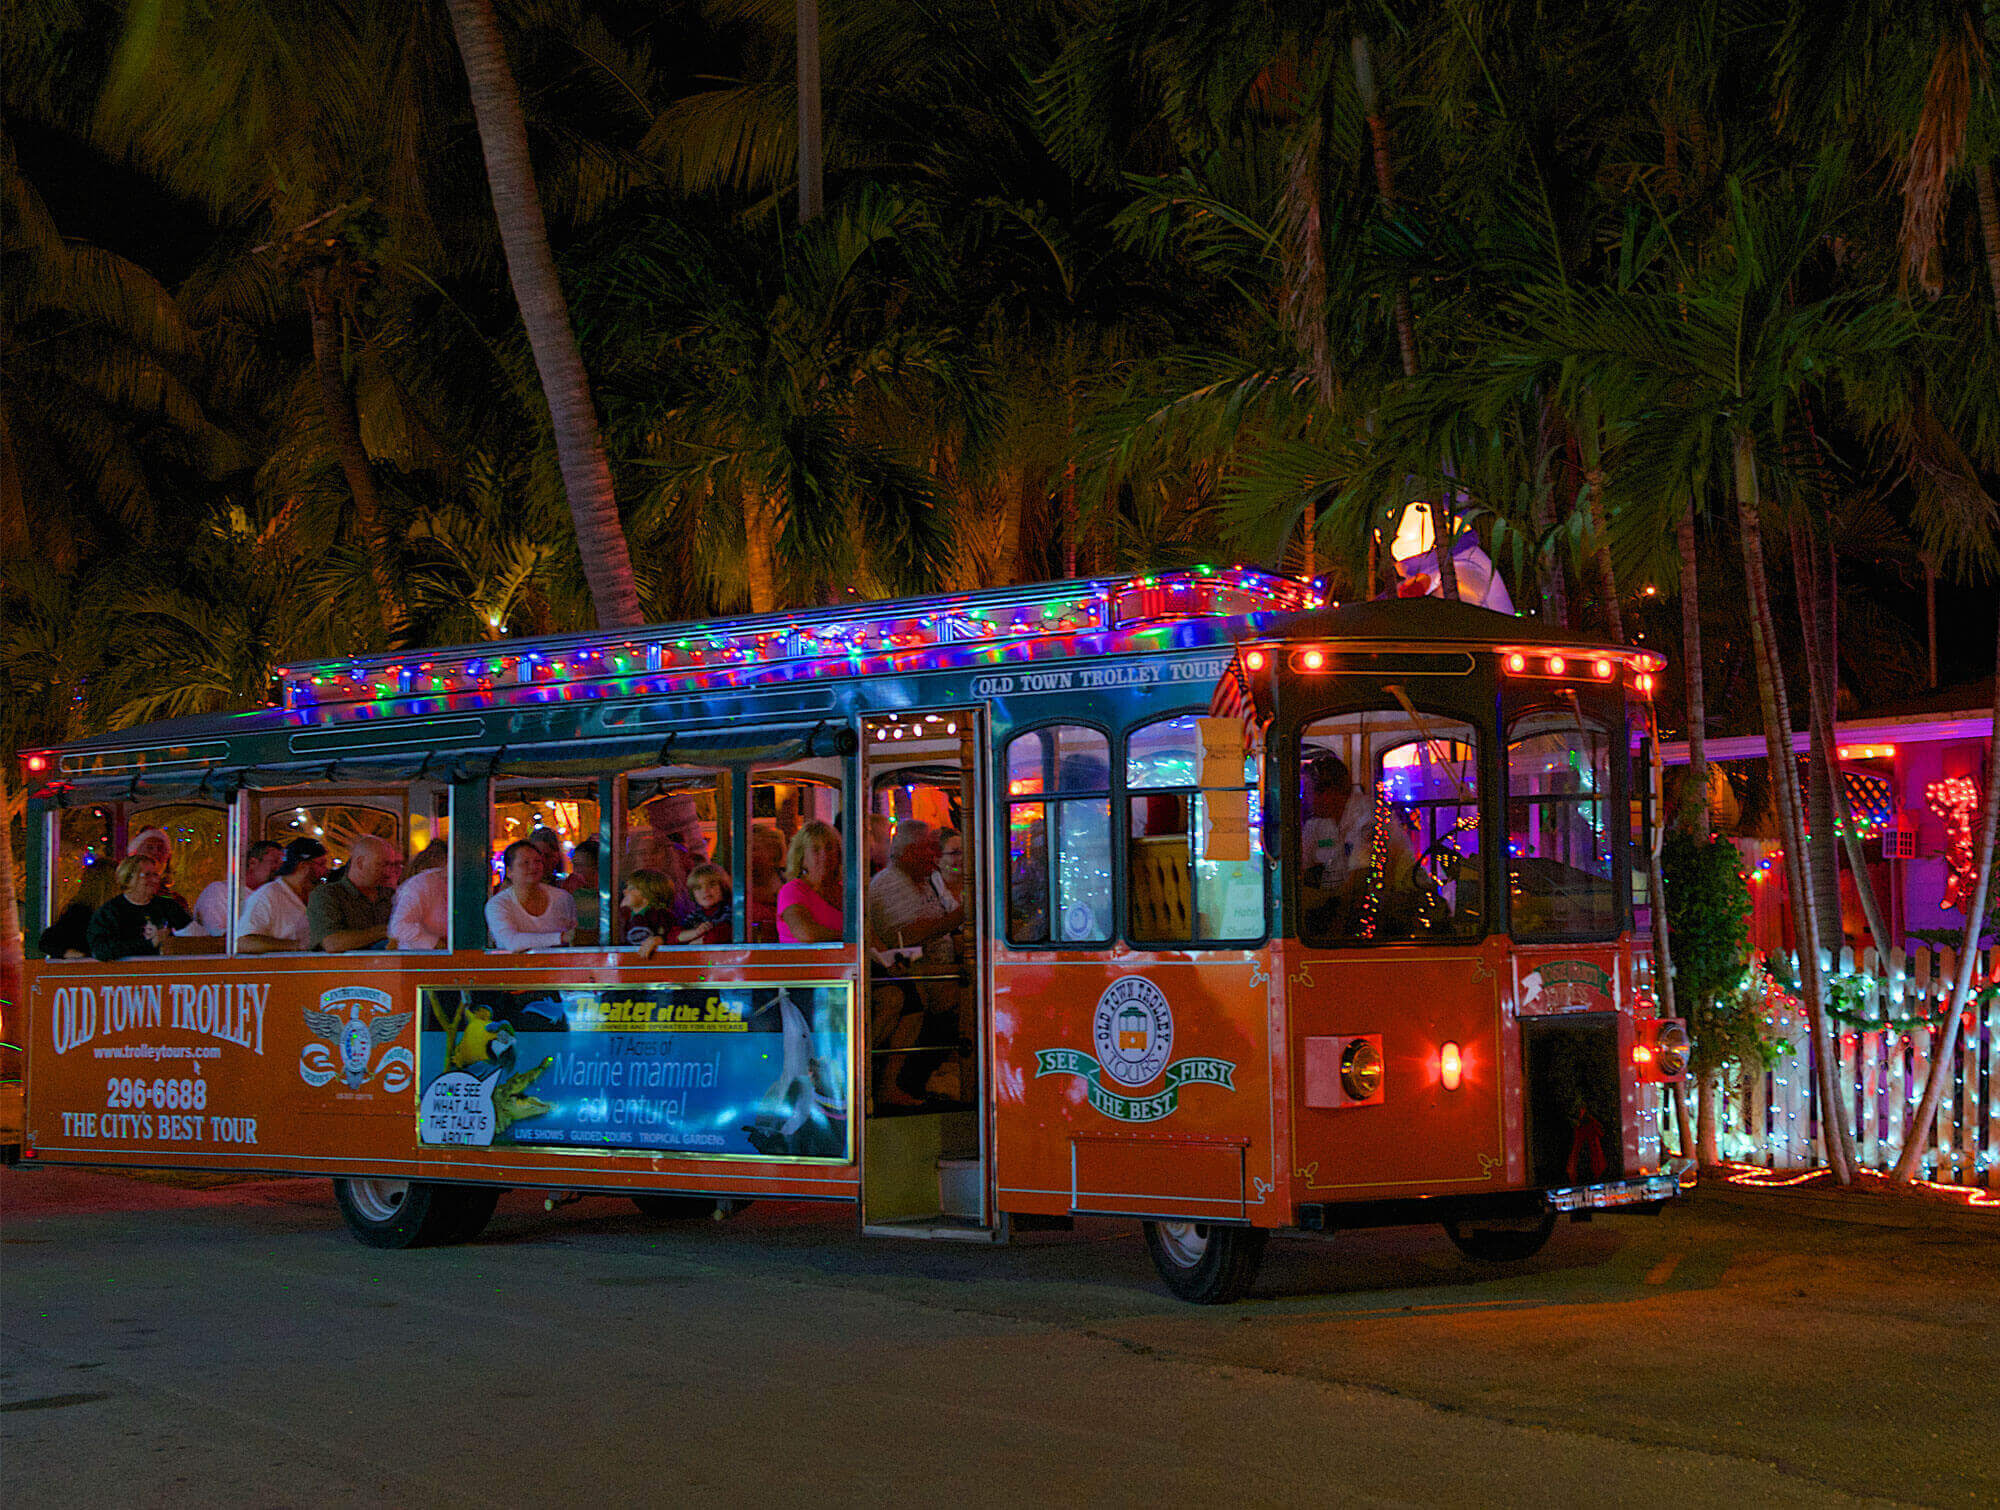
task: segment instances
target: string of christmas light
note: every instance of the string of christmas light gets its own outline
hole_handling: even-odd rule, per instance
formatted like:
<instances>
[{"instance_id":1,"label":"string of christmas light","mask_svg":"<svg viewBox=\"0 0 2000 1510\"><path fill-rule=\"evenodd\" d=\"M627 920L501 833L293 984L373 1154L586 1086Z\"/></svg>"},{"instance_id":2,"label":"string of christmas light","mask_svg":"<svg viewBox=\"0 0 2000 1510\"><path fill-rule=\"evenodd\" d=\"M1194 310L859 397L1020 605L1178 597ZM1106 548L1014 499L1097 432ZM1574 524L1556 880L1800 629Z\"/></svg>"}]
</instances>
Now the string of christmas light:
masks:
<instances>
[{"instance_id":1,"label":"string of christmas light","mask_svg":"<svg viewBox=\"0 0 2000 1510\"><path fill-rule=\"evenodd\" d=\"M1393 805L1387 797L1378 793L1375 800L1370 853L1370 865L1361 908L1359 934L1362 939L1372 939L1375 934L1381 897L1387 873L1388 839L1388 824L1396 820Z\"/></svg>"},{"instance_id":2,"label":"string of christmas light","mask_svg":"<svg viewBox=\"0 0 2000 1510\"><path fill-rule=\"evenodd\" d=\"M956 596L919 606L906 601L804 611L788 618L750 619L715 625L677 625L641 635L470 647L409 657L382 655L277 668L283 706L356 718L417 711L424 705L468 698L473 706L638 695L802 677L826 677L1025 658L1034 642L1071 636L1144 633L1198 618L1312 610L1326 605L1315 587L1248 568L1201 566L1193 570L1095 582L1058 584L1046 597L1025 599L1015 590Z\"/></svg>"}]
</instances>

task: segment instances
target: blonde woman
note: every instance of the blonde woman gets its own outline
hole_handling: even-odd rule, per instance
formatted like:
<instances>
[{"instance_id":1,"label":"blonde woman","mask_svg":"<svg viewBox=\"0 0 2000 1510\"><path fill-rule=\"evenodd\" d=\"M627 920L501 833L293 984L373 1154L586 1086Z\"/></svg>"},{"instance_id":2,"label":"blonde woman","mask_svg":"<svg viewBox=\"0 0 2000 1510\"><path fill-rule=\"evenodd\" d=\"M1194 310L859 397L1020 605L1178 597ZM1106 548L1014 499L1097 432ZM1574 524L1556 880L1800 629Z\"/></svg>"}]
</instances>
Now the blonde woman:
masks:
<instances>
[{"instance_id":1,"label":"blonde woman","mask_svg":"<svg viewBox=\"0 0 2000 1510\"><path fill-rule=\"evenodd\" d=\"M843 846L838 832L825 822L812 821L802 825L792 839L786 857L785 874L787 878L776 899L778 940L783 943L839 942L843 936Z\"/></svg>"}]
</instances>

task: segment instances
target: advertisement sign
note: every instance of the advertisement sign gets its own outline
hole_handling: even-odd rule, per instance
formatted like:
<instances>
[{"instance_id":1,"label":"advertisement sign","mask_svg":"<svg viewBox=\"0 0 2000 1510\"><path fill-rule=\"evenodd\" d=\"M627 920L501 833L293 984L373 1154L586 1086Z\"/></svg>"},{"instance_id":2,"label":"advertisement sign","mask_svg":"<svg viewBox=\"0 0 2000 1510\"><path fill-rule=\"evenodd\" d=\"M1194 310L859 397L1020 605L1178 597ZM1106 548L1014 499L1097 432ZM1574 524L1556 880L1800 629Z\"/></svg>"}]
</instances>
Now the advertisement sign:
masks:
<instances>
[{"instance_id":1,"label":"advertisement sign","mask_svg":"<svg viewBox=\"0 0 2000 1510\"><path fill-rule=\"evenodd\" d=\"M419 994L419 1137L426 1146L547 1148L838 1162L851 1158L848 1110L851 985L844 983L799 985L549 986L508 989L422 989Z\"/></svg>"}]
</instances>

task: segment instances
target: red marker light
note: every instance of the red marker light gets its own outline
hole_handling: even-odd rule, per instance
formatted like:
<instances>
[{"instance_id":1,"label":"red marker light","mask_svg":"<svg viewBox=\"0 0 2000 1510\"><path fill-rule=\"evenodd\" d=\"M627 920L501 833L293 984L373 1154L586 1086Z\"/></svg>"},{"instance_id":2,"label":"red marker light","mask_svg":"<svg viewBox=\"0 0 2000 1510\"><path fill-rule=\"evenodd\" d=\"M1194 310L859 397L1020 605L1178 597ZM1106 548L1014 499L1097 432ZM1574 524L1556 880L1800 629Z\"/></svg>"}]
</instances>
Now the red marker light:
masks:
<instances>
[{"instance_id":1,"label":"red marker light","mask_svg":"<svg viewBox=\"0 0 2000 1510\"><path fill-rule=\"evenodd\" d=\"M1321 651L1314 649L1304 652L1301 658L1301 664L1307 671L1318 671L1324 668L1325 656Z\"/></svg>"},{"instance_id":2,"label":"red marker light","mask_svg":"<svg viewBox=\"0 0 2000 1510\"><path fill-rule=\"evenodd\" d=\"M1637 688L1643 694L1650 695L1653 690L1654 678L1649 674L1642 674L1637 679Z\"/></svg>"},{"instance_id":3,"label":"red marker light","mask_svg":"<svg viewBox=\"0 0 2000 1510\"><path fill-rule=\"evenodd\" d=\"M1593 662L1593 674L1600 679L1607 679L1612 675L1613 665L1608 659L1600 658Z\"/></svg>"},{"instance_id":4,"label":"red marker light","mask_svg":"<svg viewBox=\"0 0 2000 1510\"><path fill-rule=\"evenodd\" d=\"M1550 674L1558 676L1564 675L1567 669L1567 662L1562 656L1550 656L1547 662L1547 669Z\"/></svg>"},{"instance_id":5,"label":"red marker light","mask_svg":"<svg viewBox=\"0 0 2000 1510\"><path fill-rule=\"evenodd\" d=\"M1526 669L1526 657L1518 652L1508 655L1506 664L1508 671L1518 673Z\"/></svg>"},{"instance_id":6,"label":"red marker light","mask_svg":"<svg viewBox=\"0 0 2000 1510\"><path fill-rule=\"evenodd\" d=\"M1462 1081L1463 1062L1461 1048L1454 1042L1447 1042L1440 1050L1440 1076L1442 1087L1448 1091L1457 1091Z\"/></svg>"},{"instance_id":7,"label":"red marker light","mask_svg":"<svg viewBox=\"0 0 2000 1510\"><path fill-rule=\"evenodd\" d=\"M46 771L50 765L48 759L45 755L37 754L26 756L25 766L29 772L38 774Z\"/></svg>"},{"instance_id":8,"label":"red marker light","mask_svg":"<svg viewBox=\"0 0 2000 1510\"><path fill-rule=\"evenodd\" d=\"M1266 663L1266 657L1263 652L1254 650L1247 653L1244 658L1246 668L1252 671L1261 671Z\"/></svg>"}]
</instances>

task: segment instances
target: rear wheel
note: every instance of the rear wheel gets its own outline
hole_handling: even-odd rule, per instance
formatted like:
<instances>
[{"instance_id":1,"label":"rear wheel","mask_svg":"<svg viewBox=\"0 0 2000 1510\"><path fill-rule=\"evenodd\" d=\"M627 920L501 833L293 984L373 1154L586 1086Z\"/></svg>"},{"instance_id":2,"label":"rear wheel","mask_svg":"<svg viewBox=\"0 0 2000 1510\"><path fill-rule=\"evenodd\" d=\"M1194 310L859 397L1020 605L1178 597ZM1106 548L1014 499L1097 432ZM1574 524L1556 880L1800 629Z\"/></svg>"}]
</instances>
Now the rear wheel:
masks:
<instances>
[{"instance_id":1,"label":"rear wheel","mask_svg":"<svg viewBox=\"0 0 2000 1510\"><path fill-rule=\"evenodd\" d=\"M651 1219L665 1221L683 1221L712 1216L717 1208L717 1201L712 1198L653 1193L636 1193L630 1198L641 1213Z\"/></svg>"},{"instance_id":2,"label":"rear wheel","mask_svg":"<svg viewBox=\"0 0 2000 1510\"><path fill-rule=\"evenodd\" d=\"M1255 1278L1268 1236L1262 1229L1193 1222L1148 1222L1143 1225L1147 1247L1161 1279L1178 1298L1198 1304L1223 1304L1241 1298Z\"/></svg>"},{"instance_id":3,"label":"rear wheel","mask_svg":"<svg viewBox=\"0 0 2000 1510\"><path fill-rule=\"evenodd\" d=\"M439 1244L459 1240L464 1208L461 1190L432 1183L380 1178L335 1178L334 1186L337 1203L353 1235L367 1246L383 1249L398 1249Z\"/></svg>"},{"instance_id":4,"label":"rear wheel","mask_svg":"<svg viewBox=\"0 0 2000 1510\"><path fill-rule=\"evenodd\" d=\"M1459 1222L1449 1221L1442 1224L1450 1240L1468 1257L1480 1262L1501 1263L1525 1260L1539 1252L1549 1239L1557 1222L1557 1214L1552 1211L1537 1217Z\"/></svg>"}]
</instances>

